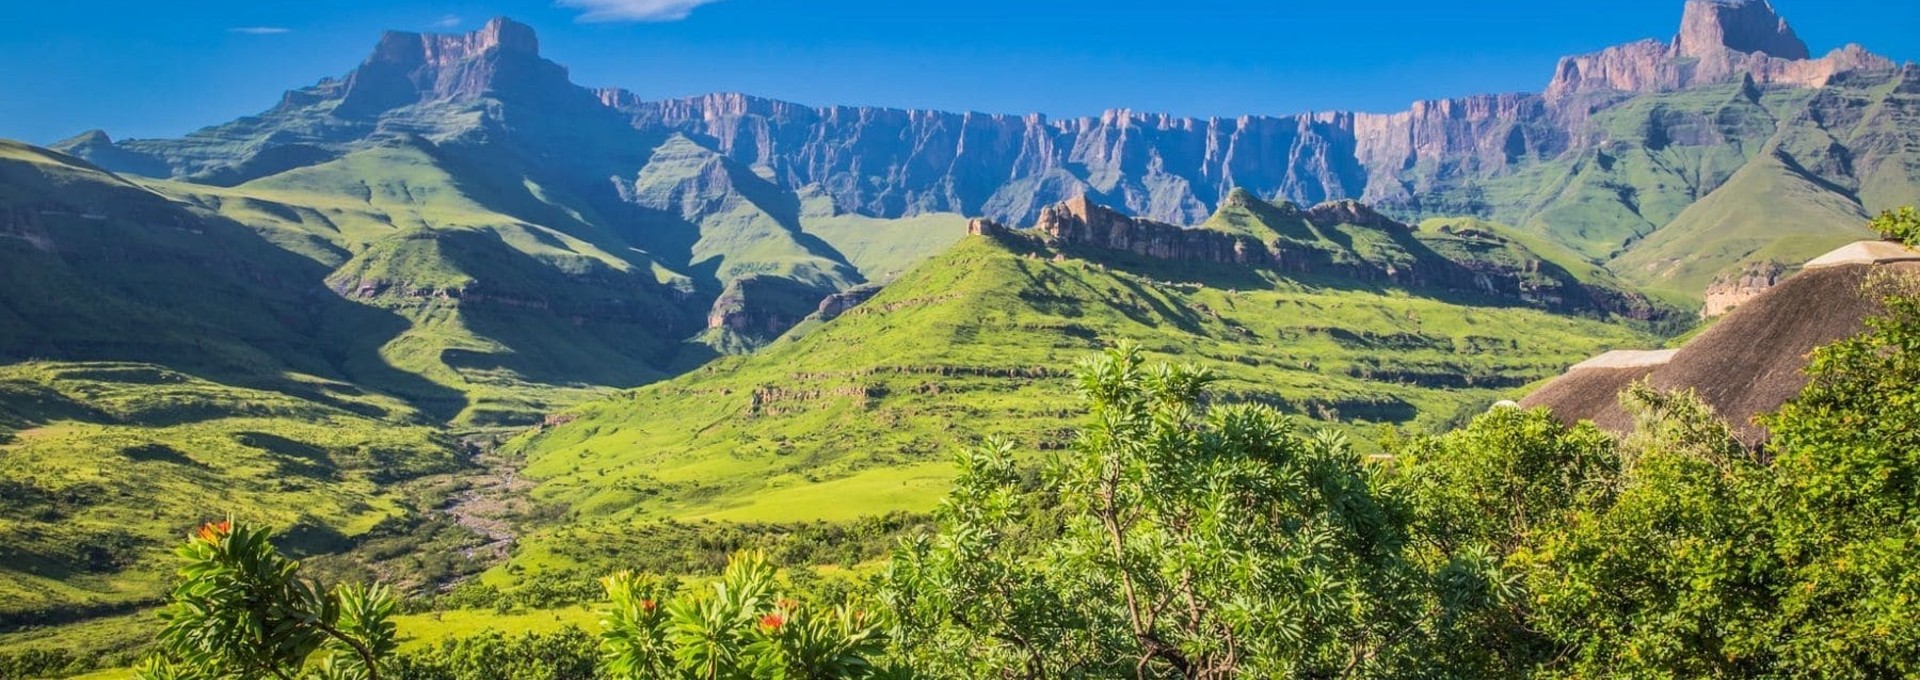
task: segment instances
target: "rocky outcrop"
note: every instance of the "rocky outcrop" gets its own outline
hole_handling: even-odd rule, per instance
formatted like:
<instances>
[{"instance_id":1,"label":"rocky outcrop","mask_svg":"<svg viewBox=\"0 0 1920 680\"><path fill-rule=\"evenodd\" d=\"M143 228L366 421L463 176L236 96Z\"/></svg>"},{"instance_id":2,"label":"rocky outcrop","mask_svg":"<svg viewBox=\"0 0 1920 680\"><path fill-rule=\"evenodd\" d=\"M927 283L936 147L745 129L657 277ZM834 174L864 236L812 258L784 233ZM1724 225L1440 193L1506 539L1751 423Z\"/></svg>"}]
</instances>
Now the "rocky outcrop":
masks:
<instances>
[{"instance_id":1,"label":"rocky outcrop","mask_svg":"<svg viewBox=\"0 0 1920 680\"><path fill-rule=\"evenodd\" d=\"M1380 213L1363 203L1351 200L1345 200L1320 204L1304 212L1304 217L1309 223L1324 228L1329 228L1341 225L1351 225L1398 233L1412 233L1412 227Z\"/></svg>"},{"instance_id":2,"label":"rocky outcrop","mask_svg":"<svg viewBox=\"0 0 1920 680\"><path fill-rule=\"evenodd\" d=\"M708 314L706 323L709 330L726 330L757 341L771 340L791 328L817 309L828 293L782 277L763 275L754 275L734 279L714 302Z\"/></svg>"},{"instance_id":3,"label":"rocky outcrop","mask_svg":"<svg viewBox=\"0 0 1920 680\"><path fill-rule=\"evenodd\" d=\"M882 286L869 284L856 287L829 295L821 300L814 314L820 321L829 321L844 314L879 294L882 290Z\"/></svg>"},{"instance_id":4,"label":"rocky outcrop","mask_svg":"<svg viewBox=\"0 0 1920 680\"><path fill-rule=\"evenodd\" d=\"M1746 265L1736 272L1718 277L1704 292L1704 305L1700 314L1703 319L1721 316L1757 297L1780 283L1789 274L1784 264L1776 262L1760 262Z\"/></svg>"},{"instance_id":5,"label":"rocky outcrop","mask_svg":"<svg viewBox=\"0 0 1920 680\"><path fill-rule=\"evenodd\" d=\"M389 32L384 35L369 58L340 84L337 95L341 100L336 113L347 117L376 114L423 101L470 101L486 97L526 99L579 96L579 89L570 82L566 68L540 57L538 40L532 28L505 18L495 18L479 30L467 34L447 35ZM290 92L290 101L297 104L299 97Z\"/></svg>"},{"instance_id":6,"label":"rocky outcrop","mask_svg":"<svg viewBox=\"0 0 1920 680\"><path fill-rule=\"evenodd\" d=\"M1674 42L1675 52L1682 56L1705 58L1727 49L1748 53L1757 53L1788 60L1802 60L1811 57L1807 45L1801 41L1787 22L1776 13L1768 0L1689 0L1686 5L1680 32Z\"/></svg>"},{"instance_id":7,"label":"rocky outcrop","mask_svg":"<svg viewBox=\"0 0 1920 680\"><path fill-rule=\"evenodd\" d=\"M1853 71L1893 69L1896 64L1852 44L1814 60L1808 48L1766 0L1688 0L1680 32L1671 43L1647 40L1561 60L1545 96L1555 100L1586 93L1671 91L1750 78L1755 84L1821 88L1839 74Z\"/></svg>"},{"instance_id":8,"label":"rocky outcrop","mask_svg":"<svg viewBox=\"0 0 1920 680\"><path fill-rule=\"evenodd\" d=\"M160 159L144 153L118 146L105 131L94 129L50 145L55 149L119 173L163 177L170 173L166 163Z\"/></svg>"},{"instance_id":9,"label":"rocky outcrop","mask_svg":"<svg viewBox=\"0 0 1920 680\"><path fill-rule=\"evenodd\" d=\"M1356 201L1331 202L1303 210L1289 204L1272 205L1239 191L1226 199L1227 207L1241 209L1275 231L1307 237L1307 230L1317 230L1317 241L1298 240L1292 236L1276 236L1264 242L1250 234L1212 228L1185 228L1137 217L1078 198L1043 208L1030 230L1011 230L991 220L975 220L969 230L1016 246L1036 240L1048 248L1098 258L1098 251L1116 251L1156 259L1250 266L1324 279L1346 279L1368 285L1386 284L1434 293L1470 295L1560 312L1611 315L1647 320L1665 313L1639 294L1599 285L1589 285L1511 241L1487 231L1446 229L1425 235ZM1380 232L1366 250L1344 245L1366 229Z\"/></svg>"},{"instance_id":10,"label":"rocky outcrop","mask_svg":"<svg viewBox=\"0 0 1920 680\"><path fill-rule=\"evenodd\" d=\"M1202 229L1189 229L1143 218L1135 218L1093 203L1083 196L1042 209L1032 228L1050 247L1091 248L1127 252L1158 259L1257 265L1274 265L1277 258L1263 244L1249 237Z\"/></svg>"}]
</instances>

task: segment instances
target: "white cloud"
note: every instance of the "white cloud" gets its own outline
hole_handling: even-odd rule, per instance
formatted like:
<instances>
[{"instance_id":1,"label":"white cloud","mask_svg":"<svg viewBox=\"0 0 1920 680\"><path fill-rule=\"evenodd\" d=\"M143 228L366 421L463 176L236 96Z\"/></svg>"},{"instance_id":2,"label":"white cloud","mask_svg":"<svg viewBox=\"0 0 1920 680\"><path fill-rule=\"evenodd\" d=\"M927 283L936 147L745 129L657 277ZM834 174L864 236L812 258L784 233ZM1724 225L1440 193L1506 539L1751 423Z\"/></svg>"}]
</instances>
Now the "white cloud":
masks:
<instances>
[{"instance_id":1,"label":"white cloud","mask_svg":"<svg viewBox=\"0 0 1920 680\"><path fill-rule=\"evenodd\" d=\"M273 35L289 33L292 29L284 27L264 26L252 26L248 27L237 27L228 29L228 32L251 35Z\"/></svg>"},{"instance_id":2,"label":"white cloud","mask_svg":"<svg viewBox=\"0 0 1920 680\"><path fill-rule=\"evenodd\" d=\"M719 0L558 0L557 5L583 10L579 20L590 22L640 21L645 22L677 21L686 18L692 10L700 6L712 3Z\"/></svg>"},{"instance_id":3,"label":"white cloud","mask_svg":"<svg viewBox=\"0 0 1920 680\"><path fill-rule=\"evenodd\" d=\"M460 25L462 21L461 17L457 15L448 14L435 21L430 24L431 27L443 29L456 27Z\"/></svg>"}]
</instances>

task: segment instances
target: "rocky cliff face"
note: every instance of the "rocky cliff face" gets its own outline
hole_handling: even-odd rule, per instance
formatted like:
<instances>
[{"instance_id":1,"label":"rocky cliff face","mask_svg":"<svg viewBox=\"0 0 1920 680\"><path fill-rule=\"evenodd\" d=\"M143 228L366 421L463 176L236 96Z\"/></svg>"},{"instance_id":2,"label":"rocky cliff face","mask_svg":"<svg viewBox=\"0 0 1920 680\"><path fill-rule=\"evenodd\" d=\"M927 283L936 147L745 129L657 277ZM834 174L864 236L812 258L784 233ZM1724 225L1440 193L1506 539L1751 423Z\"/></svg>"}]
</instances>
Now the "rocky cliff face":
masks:
<instances>
[{"instance_id":1,"label":"rocky cliff face","mask_svg":"<svg viewBox=\"0 0 1920 680\"><path fill-rule=\"evenodd\" d=\"M175 140L77 139L62 147L114 169L228 184L327 160L371 139L405 134L499 148L547 193L575 204L523 216L543 224L557 215L604 216L600 229L629 235L648 252L740 243L749 235L786 238L796 231L793 206L800 191L824 193L837 211L887 219L945 210L1019 225L1037 221L1048 206L1078 197L1157 222L1190 225L1206 219L1237 189L1302 205L1356 199L1401 216L1471 215L1492 218L1563 239L1589 257L1601 257L1672 221L1682 208L1714 189L1792 118L1834 137L1833 164L1801 163L1833 185L1858 186L1867 205L1907 190L1906 183L1870 184L1856 177L1881 166L1904 167L1915 155L1909 145L1826 129L1830 121L1857 118L1876 104L1849 100L1820 111L1770 111L1760 100L1775 87L1818 87L1871 77L1896 77L1892 63L1852 45L1817 60L1764 0L1690 0L1673 42L1649 40L1563 60L1545 93L1486 95L1418 102L1398 113L1321 112L1287 116L1186 118L1120 109L1081 119L797 104L734 93L647 102L621 89L587 90L568 83L565 68L541 58L531 29L502 19L465 35L389 34L352 74L289 93L277 109ZM740 202L727 198L660 208L647 180L681 176L682 169L655 167L695 156L682 146L725 160L687 177L752 203L761 216L719 224L707 219ZM1732 113L1637 99L1675 90L1743 81L1751 84ZM1645 161L1674 145L1699 145L1711 150ZM1622 158L1653 167L1610 172ZM822 264L810 267L821 281L839 276ZM663 210L681 223L656 224ZM712 257L697 251L686 266Z\"/></svg>"},{"instance_id":2,"label":"rocky cliff face","mask_svg":"<svg viewBox=\"0 0 1920 680\"><path fill-rule=\"evenodd\" d=\"M1476 208L1475 204L1430 205L1424 194L1466 180L1503 175L1531 162L1555 158L1588 143L1587 119L1625 93L1664 91L1751 77L1758 85L1819 86L1842 72L1892 68L1892 63L1852 46L1818 60L1806 59L1806 48L1764 0L1690 0L1675 42L1646 41L1564 60L1544 95L1504 94L1418 102L1405 111L1387 114L1335 112L1229 118L1185 118L1120 109L1089 118L1053 119L1045 117L795 104L733 93L648 102L616 88L587 92L568 83L565 68L539 57L539 42L529 27L502 19L464 35L386 34L367 61L344 78L288 93L283 105L263 117L201 132L177 143L143 140L116 146L165 159L174 175L194 175L231 159L238 142L273 140L258 147L332 144L385 130L447 135L448 120L395 115L427 104L490 99L527 105L516 126L566 128L571 119L595 118L578 105L583 98L601 112L613 112L644 135L623 141L576 133L553 141L618 146L681 132L789 191L816 185L843 211L886 218L946 210L1014 223L1031 223L1044 207L1079 195L1157 221L1188 225L1205 219L1235 187L1305 205L1352 198L1410 214ZM328 156L324 151L295 148L238 171L236 179ZM326 121L321 130L268 122ZM606 148L564 150L599 157Z\"/></svg>"},{"instance_id":3,"label":"rocky cliff face","mask_svg":"<svg viewBox=\"0 0 1920 680\"><path fill-rule=\"evenodd\" d=\"M973 220L968 231L1020 246L1024 239L1036 240L1046 248L1098 258L1098 251L1116 251L1156 259L1248 266L1325 279L1346 279L1369 285L1386 284L1434 293L1474 295L1561 312L1607 314L1647 320L1663 313L1642 296L1612 288L1586 285L1516 244L1490 233L1445 231L1425 235L1356 201L1328 202L1303 211L1289 204L1270 205L1239 190L1228 197L1226 209L1248 209L1275 234L1292 233L1263 240L1252 235L1211 228L1186 228L1124 214L1080 197L1043 208L1030 229L1014 230L988 219ZM1304 231L1316 232L1319 242L1302 240ZM1364 249L1346 245L1362 239L1372 244ZM1498 250L1504 258L1485 255Z\"/></svg>"},{"instance_id":4,"label":"rocky cliff face","mask_svg":"<svg viewBox=\"0 0 1920 680\"><path fill-rule=\"evenodd\" d=\"M738 278L730 282L723 293L715 300L707 316L707 329L731 332L756 343L768 341L780 335L820 308L829 291L810 287L776 276L755 275Z\"/></svg>"},{"instance_id":5,"label":"rocky cliff face","mask_svg":"<svg viewBox=\"0 0 1920 680\"><path fill-rule=\"evenodd\" d=\"M1810 58L1809 48L1798 37L1788 23L1776 13L1768 0L1687 0L1681 29L1673 44L1678 55L1702 58L1714 55L1725 49L1748 53L1760 53L1787 60L1801 60Z\"/></svg>"},{"instance_id":6,"label":"rocky cliff face","mask_svg":"<svg viewBox=\"0 0 1920 680\"><path fill-rule=\"evenodd\" d=\"M829 295L821 300L814 314L820 321L829 321L846 313L878 295L883 289L881 285L867 284Z\"/></svg>"},{"instance_id":7,"label":"rocky cliff face","mask_svg":"<svg viewBox=\"0 0 1920 680\"><path fill-rule=\"evenodd\" d=\"M1775 262L1763 262L1744 266L1738 271L1719 277L1705 290L1704 305L1700 315L1703 319L1721 316L1757 297L1780 283L1788 274L1785 265Z\"/></svg>"},{"instance_id":8,"label":"rocky cliff face","mask_svg":"<svg viewBox=\"0 0 1920 680\"><path fill-rule=\"evenodd\" d=\"M499 17L475 32L449 35L390 32L383 35L367 58L343 77L324 79L314 85L286 92L275 107L263 113L195 131L180 139L137 139L101 144L102 135L84 135L52 145L115 171L184 179L218 185L233 185L286 170L330 161L352 150L406 136L420 136L438 141L465 136L481 143L523 144L546 154L565 155L584 169L603 173L602 159L635 154L646 138L595 99L592 92L571 83L566 68L541 56L533 28Z\"/></svg>"},{"instance_id":9,"label":"rocky cliff face","mask_svg":"<svg viewBox=\"0 0 1920 680\"><path fill-rule=\"evenodd\" d=\"M1648 40L1608 49L1598 53L1564 58L1545 94L1552 100L1593 92L1652 92L1677 90L1749 78L1757 84L1821 88L1836 75L1852 71L1892 69L1896 64L1852 44L1816 60L1785 20L1777 15L1768 0L1688 0L1679 33L1671 43Z\"/></svg>"},{"instance_id":10,"label":"rocky cliff face","mask_svg":"<svg viewBox=\"0 0 1920 680\"><path fill-rule=\"evenodd\" d=\"M1199 119L1114 110L1097 117L1052 120L1040 115L1017 116L847 107L810 107L732 93L648 103L620 90L602 90L601 101L626 113L636 127L714 140L717 149L739 163L759 168L786 187L820 185L843 210L888 217L938 211L988 216L1009 223L1030 223L1046 205L1082 195L1158 221L1187 224L1203 220L1236 187L1305 204L1342 199L1385 201L1410 197L1421 185L1399 179L1405 168L1439 168L1460 172L1497 172L1530 158L1549 157L1566 149L1572 134L1539 96L1519 94L1420 102L1400 114L1327 113Z\"/></svg>"},{"instance_id":11,"label":"rocky cliff face","mask_svg":"<svg viewBox=\"0 0 1920 680\"><path fill-rule=\"evenodd\" d=\"M1051 246L1092 248L1126 252L1159 259L1241 264L1271 265L1274 259L1264 245L1251 238L1208 230L1184 228L1143 218L1135 218L1093 203L1084 197L1076 197L1065 202L1043 208L1031 229Z\"/></svg>"},{"instance_id":12,"label":"rocky cliff face","mask_svg":"<svg viewBox=\"0 0 1920 680\"><path fill-rule=\"evenodd\" d=\"M531 27L497 17L478 31L459 35L444 35L389 32L382 37L369 58L339 85L337 94L341 99L337 115L352 116L373 115L419 102L443 100L470 101L485 97L534 98L554 96L579 96L564 67L540 57L538 40Z\"/></svg>"}]
</instances>

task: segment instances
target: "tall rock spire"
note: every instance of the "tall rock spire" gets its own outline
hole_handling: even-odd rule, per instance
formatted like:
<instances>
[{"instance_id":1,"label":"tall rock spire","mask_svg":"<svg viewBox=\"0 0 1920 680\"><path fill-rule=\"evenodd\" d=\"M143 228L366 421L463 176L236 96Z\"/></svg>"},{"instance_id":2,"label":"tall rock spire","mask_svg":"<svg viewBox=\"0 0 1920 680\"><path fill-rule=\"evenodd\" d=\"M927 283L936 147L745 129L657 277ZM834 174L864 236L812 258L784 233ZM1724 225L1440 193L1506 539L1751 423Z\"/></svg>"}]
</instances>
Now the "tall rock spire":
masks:
<instances>
[{"instance_id":1,"label":"tall rock spire","mask_svg":"<svg viewBox=\"0 0 1920 680\"><path fill-rule=\"evenodd\" d=\"M386 33L364 63L346 78L344 98L338 113L346 115L370 115L421 101L444 100L469 100L486 97L535 101L544 98L569 95L574 88L569 81L565 68L539 57L539 42L532 28L503 17L494 19L478 30L463 34Z\"/></svg>"},{"instance_id":2,"label":"tall rock spire","mask_svg":"<svg viewBox=\"0 0 1920 680\"><path fill-rule=\"evenodd\" d=\"M1795 33L1789 24L1777 14L1768 0L1687 0L1680 32L1673 47L1681 57L1704 57L1714 55L1726 48L1745 53L1759 53L1788 60L1803 60L1811 57L1809 48Z\"/></svg>"}]
</instances>

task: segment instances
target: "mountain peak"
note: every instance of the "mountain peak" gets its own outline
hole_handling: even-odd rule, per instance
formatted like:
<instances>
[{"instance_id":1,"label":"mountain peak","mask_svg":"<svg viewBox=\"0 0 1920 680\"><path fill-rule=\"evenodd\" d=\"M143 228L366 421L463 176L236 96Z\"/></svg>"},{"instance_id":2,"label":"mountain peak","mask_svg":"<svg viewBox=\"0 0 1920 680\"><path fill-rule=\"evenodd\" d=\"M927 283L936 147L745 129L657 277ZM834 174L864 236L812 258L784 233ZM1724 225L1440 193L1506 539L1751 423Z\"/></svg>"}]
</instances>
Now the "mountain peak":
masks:
<instances>
[{"instance_id":1,"label":"mountain peak","mask_svg":"<svg viewBox=\"0 0 1920 680\"><path fill-rule=\"evenodd\" d=\"M533 28L504 17L496 17L477 30L462 34L428 34L394 31L385 32L368 61L412 66L425 64L442 66L474 58L495 50L535 56L540 52L538 38Z\"/></svg>"},{"instance_id":2,"label":"mountain peak","mask_svg":"<svg viewBox=\"0 0 1920 680\"><path fill-rule=\"evenodd\" d=\"M486 23L481 29L462 34L426 34L393 31L384 34L370 57L346 79L344 100L337 112L349 115L371 115L421 101L440 100L470 100L482 97L514 98L531 103L575 94L564 68L540 57L537 35L531 27L500 16Z\"/></svg>"},{"instance_id":3,"label":"mountain peak","mask_svg":"<svg viewBox=\"0 0 1920 680\"><path fill-rule=\"evenodd\" d=\"M1745 53L1759 53L1790 60L1804 60L1812 57L1809 48L1795 33L1786 20L1780 17L1768 0L1687 0L1681 30L1675 41L1675 51L1682 56L1702 58L1726 48Z\"/></svg>"}]
</instances>

